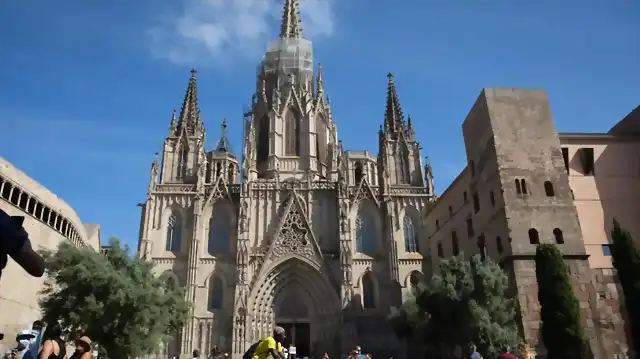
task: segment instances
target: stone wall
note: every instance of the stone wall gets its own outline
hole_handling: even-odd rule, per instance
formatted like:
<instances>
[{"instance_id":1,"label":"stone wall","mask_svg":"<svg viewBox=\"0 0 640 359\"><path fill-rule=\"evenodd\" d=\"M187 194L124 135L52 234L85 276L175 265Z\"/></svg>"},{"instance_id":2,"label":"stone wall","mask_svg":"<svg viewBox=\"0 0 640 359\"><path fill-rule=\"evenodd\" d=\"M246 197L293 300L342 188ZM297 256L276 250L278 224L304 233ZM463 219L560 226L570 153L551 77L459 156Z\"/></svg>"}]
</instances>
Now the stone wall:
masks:
<instances>
[{"instance_id":1,"label":"stone wall","mask_svg":"<svg viewBox=\"0 0 640 359\"><path fill-rule=\"evenodd\" d=\"M574 293L580 303L581 313L581 319L585 334L589 339L596 359L626 358L627 348L623 317L620 311L618 289L611 270L592 270L586 259L566 259L573 285ZM538 290L535 271L535 263L533 259L517 260L513 262L513 268L521 314L522 334L527 344L529 352L544 356L546 351L540 337L541 324L540 319L540 305L538 301Z\"/></svg>"}]
</instances>

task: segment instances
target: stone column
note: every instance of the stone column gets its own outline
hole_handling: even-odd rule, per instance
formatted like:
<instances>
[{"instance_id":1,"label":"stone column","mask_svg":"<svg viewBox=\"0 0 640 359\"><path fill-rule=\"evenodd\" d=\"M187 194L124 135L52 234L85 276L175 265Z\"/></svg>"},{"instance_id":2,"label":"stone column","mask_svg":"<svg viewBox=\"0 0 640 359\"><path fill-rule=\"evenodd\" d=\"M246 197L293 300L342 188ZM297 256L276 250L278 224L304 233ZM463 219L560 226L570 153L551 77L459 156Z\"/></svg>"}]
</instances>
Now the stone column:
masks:
<instances>
[{"instance_id":1,"label":"stone column","mask_svg":"<svg viewBox=\"0 0 640 359\"><path fill-rule=\"evenodd\" d=\"M199 229L202 203L199 197L195 199L194 208L194 213L192 230L193 238L191 242L189 252L185 295L185 299L191 304L188 322L183 329L182 334L182 339L181 352L185 354L190 353L193 349L193 338L195 330L195 297L197 285L196 280L197 271L199 260L199 255L200 233Z\"/></svg>"}]
</instances>

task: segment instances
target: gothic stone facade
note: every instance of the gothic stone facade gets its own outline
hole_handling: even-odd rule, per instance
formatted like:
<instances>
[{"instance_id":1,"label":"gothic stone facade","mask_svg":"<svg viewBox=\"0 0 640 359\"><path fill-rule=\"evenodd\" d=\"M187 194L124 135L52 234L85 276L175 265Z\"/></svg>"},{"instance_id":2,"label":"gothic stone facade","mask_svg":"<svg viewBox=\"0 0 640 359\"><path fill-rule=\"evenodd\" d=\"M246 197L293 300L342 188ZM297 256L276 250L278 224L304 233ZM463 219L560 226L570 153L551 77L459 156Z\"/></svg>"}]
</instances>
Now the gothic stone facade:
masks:
<instances>
[{"instance_id":1,"label":"gothic stone facade","mask_svg":"<svg viewBox=\"0 0 640 359\"><path fill-rule=\"evenodd\" d=\"M195 69L192 73L180 115L172 118L169 134L164 143L161 162L156 158L152 166L147 199L143 206L139 250L142 256L153 261L160 273L165 273L174 284L184 287L186 297L193 305L189 321L178 338L160 351L162 356L189 353L196 348L206 352L215 344L238 359L252 343L270 334L275 324L286 327L291 344L296 344L299 356L322 351L337 356L358 344L379 355L394 355L400 347L386 321L390 308L401 303L403 290L412 275L422 275L424 262L420 250L422 235L422 216L433 197L433 181L429 164L422 166L420 151L411 121L403 118L393 78L389 75L386 112L379 133L379 154L343 150L325 93L321 68L309 71L297 66L272 67L264 61L257 75L257 87L251 106L245 113L245 132L241 161L231 150L223 121L222 134L214 151L205 150L205 131L198 106ZM298 16L297 1L286 1L280 42L303 41Z\"/></svg>"}]
</instances>

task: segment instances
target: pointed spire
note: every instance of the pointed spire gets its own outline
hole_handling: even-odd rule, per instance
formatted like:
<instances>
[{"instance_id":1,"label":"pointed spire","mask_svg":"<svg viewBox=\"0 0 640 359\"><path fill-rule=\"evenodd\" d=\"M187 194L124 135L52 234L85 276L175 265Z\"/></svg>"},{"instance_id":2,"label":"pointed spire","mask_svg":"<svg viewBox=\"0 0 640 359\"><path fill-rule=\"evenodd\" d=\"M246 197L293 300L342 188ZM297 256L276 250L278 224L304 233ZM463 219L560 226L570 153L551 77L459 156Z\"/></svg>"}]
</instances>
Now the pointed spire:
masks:
<instances>
[{"instance_id":1,"label":"pointed spire","mask_svg":"<svg viewBox=\"0 0 640 359\"><path fill-rule=\"evenodd\" d=\"M196 127L199 127L200 113L197 96L196 70L192 69L190 78L188 84L177 125L179 131L184 128L189 135L194 135Z\"/></svg>"},{"instance_id":2,"label":"pointed spire","mask_svg":"<svg viewBox=\"0 0 640 359\"><path fill-rule=\"evenodd\" d=\"M226 119L223 119L222 123L221 124L221 133L220 138L216 147L216 151L225 152L232 152L231 146L229 141L226 135L227 123Z\"/></svg>"},{"instance_id":3,"label":"pointed spire","mask_svg":"<svg viewBox=\"0 0 640 359\"><path fill-rule=\"evenodd\" d=\"M300 19L300 13L299 0L285 0L281 24L280 39L290 39L301 38L303 37L301 24Z\"/></svg>"},{"instance_id":4,"label":"pointed spire","mask_svg":"<svg viewBox=\"0 0 640 359\"><path fill-rule=\"evenodd\" d=\"M318 71L316 79L316 94L317 98L321 98L324 93L323 68L322 70L322 64L318 64Z\"/></svg>"},{"instance_id":5,"label":"pointed spire","mask_svg":"<svg viewBox=\"0 0 640 359\"><path fill-rule=\"evenodd\" d=\"M389 129L392 133L401 130L404 126L404 119L393 77L394 76L390 73L387 74L388 79L387 100L386 106L385 121L385 127Z\"/></svg>"},{"instance_id":6,"label":"pointed spire","mask_svg":"<svg viewBox=\"0 0 640 359\"><path fill-rule=\"evenodd\" d=\"M170 124L170 129L169 134L172 135L175 133L177 125L176 111L175 107L172 112L172 114Z\"/></svg>"}]
</instances>

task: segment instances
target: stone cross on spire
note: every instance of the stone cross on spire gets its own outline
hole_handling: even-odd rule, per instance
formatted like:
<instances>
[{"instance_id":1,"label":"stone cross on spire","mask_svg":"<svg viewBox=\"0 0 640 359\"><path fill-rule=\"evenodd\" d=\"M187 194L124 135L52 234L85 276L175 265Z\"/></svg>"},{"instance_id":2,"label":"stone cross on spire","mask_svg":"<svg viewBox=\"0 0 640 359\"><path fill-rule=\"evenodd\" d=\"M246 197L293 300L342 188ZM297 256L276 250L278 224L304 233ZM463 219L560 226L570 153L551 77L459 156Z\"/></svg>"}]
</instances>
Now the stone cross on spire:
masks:
<instances>
[{"instance_id":1,"label":"stone cross on spire","mask_svg":"<svg viewBox=\"0 0 640 359\"><path fill-rule=\"evenodd\" d=\"M303 37L301 24L300 19L300 11L299 0L285 0L281 24L280 39L286 39L291 38L291 39Z\"/></svg>"},{"instance_id":2,"label":"stone cross on spire","mask_svg":"<svg viewBox=\"0 0 640 359\"><path fill-rule=\"evenodd\" d=\"M225 152L232 152L230 142L226 135L227 123L226 119L223 119L222 123L221 124L221 135L216 148L216 151Z\"/></svg>"}]
</instances>

